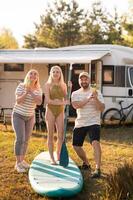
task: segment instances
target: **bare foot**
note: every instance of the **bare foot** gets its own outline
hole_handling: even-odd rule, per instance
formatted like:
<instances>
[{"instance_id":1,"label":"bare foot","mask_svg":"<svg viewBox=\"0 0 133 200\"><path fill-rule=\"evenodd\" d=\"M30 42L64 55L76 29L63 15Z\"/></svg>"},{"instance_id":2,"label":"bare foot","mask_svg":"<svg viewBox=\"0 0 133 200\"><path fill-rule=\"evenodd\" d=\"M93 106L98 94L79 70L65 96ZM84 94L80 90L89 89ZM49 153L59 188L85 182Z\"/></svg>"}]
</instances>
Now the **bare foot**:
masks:
<instances>
[{"instance_id":1,"label":"bare foot","mask_svg":"<svg viewBox=\"0 0 133 200\"><path fill-rule=\"evenodd\" d=\"M60 162L60 155L56 154L58 155L56 157L58 158L56 158L58 162L59 160Z\"/></svg>"},{"instance_id":2,"label":"bare foot","mask_svg":"<svg viewBox=\"0 0 133 200\"><path fill-rule=\"evenodd\" d=\"M51 161L51 165L57 165L56 161Z\"/></svg>"},{"instance_id":3,"label":"bare foot","mask_svg":"<svg viewBox=\"0 0 133 200\"><path fill-rule=\"evenodd\" d=\"M54 157L49 159L51 160L50 161L51 165L57 165L56 161L55 161Z\"/></svg>"}]
</instances>

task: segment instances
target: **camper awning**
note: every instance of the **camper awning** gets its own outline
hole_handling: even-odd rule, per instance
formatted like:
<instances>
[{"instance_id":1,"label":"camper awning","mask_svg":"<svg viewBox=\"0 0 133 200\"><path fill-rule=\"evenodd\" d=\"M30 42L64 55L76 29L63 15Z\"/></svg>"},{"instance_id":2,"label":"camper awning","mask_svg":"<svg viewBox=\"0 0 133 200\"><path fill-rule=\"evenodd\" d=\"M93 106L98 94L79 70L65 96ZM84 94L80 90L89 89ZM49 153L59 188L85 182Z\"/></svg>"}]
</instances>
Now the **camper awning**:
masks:
<instances>
[{"instance_id":1,"label":"camper awning","mask_svg":"<svg viewBox=\"0 0 133 200\"><path fill-rule=\"evenodd\" d=\"M102 58L104 56L110 53L109 51L105 51L83 50L70 50L52 49L43 49L45 50L35 49L30 50L24 49L26 50L1 50L0 53L0 63L89 63L93 60L98 60Z\"/></svg>"}]
</instances>

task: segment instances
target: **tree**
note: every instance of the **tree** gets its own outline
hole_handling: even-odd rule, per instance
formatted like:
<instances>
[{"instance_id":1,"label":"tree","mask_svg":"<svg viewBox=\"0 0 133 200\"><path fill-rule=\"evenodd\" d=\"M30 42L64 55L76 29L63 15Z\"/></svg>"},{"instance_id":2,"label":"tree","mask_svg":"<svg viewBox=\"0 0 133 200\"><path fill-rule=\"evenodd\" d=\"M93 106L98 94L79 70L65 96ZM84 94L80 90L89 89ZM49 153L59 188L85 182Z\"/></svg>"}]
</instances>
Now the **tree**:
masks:
<instances>
[{"instance_id":1,"label":"tree","mask_svg":"<svg viewBox=\"0 0 133 200\"><path fill-rule=\"evenodd\" d=\"M87 14L88 13L83 25L82 38L81 43L88 44L86 43L93 44L97 44L104 43L104 37L106 30L107 18L105 14L104 14L105 12L102 7L101 4L100 0L99 2L92 3L92 10L90 13L88 10Z\"/></svg>"},{"instance_id":2,"label":"tree","mask_svg":"<svg viewBox=\"0 0 133 200\"><path fill-rule=\"evenodd\" d=\"M128 13L123 16L122 21L123 33L123 37L125 41L125 44L131 47L133 47L133 0L129 0L129 9Z\"/></svg>"},{"instance_id":3,"label":"tree","mask_svg":"<svg viewBox=\"0 0 133 200\"><path fill-rule=\"evenodd\" d=\"M78 44L81 36L80 35L80 31L82 26L81 21L84 17L83 15L83 11L82 9L78 10L78 4L74 0L70 3L60 2L60 4L59 6L56 2L56 6L57 10L56 14L58 17L58 22L55 28L55 35L54 35L57 42L57 46L69 46ZM61 19L62 16L62 21Z\"/></svg>"},{"instance_id":4,"label":"tree","mask_svg":"<svg viewBox=\"0 0 133 200\"><path fill-rule=\"evenodd\" d=\"M121 32L121 25L120 20L116 11L115 9L115 15L114 17L109 14L102 6L101 1L99 1L97 2L92 4L92 12L89 13L89 11L86 19L84 23L84 26L82 34L82 43L97 44L105 44L103 43L110 44L118 43L122 41Z\"/></svg>"},{"instance_id":5,"label":"tree","mask_svg":"<svg viewBox=\"0 0 133 200\"><path fill-rule=\"evenodd\" d=\"M92 10L90 13L89 10L85 13L83 9L79 9L78 5L76 0L71 0L67 1L63 0L58 0L60 1L55 1L53 6L48 5L45 14L40 16L40 24L35 24L35 31L33 35L31 34L24 36L25 40L24 47L28 48L43 47L47 47L52 48L68 46L76 45L81 44L122 44L126 45L126 42L123 37L122 32L122 18L118 16L116 8L115 11L114 16L110 15L102 6L101 0L92 4Z\"/></svg>"},{"instance_id":6,"label":"tree","mask_svg":"<svg viewBox=\"0 0 133 200\"><path fill-rule=\"evenodd\" d=\"M36 47L37 45L37 40L36 36L35 36L31 34L26 35L28 36L24 36L25 40L24 43L25 43L24 47L26 47L31 48L31 49Z\"/></svg>"},{"instance_id":7,"label":"tree","mask_svg":"<svg viewBox=\"0 0 133 200\"><path fill-rule=\"evenodd\" d=\"M12 33L9 29L3 28L0 32L0 48L3 49L17 49L18 48L18 44L15 38Z\"/></svg>"},{"instance_id":8,"label":"tree","mask_svg":"<svg viewBox=\"0 0 133 200\"><path fill-rule=\"evenodd\" d=\"M115 12L114 16L110 16L110 18L107 23L108 25L108 29L106 33L106 43L111 44L121 44L125 41L124 40L122 36L122 22L121 17L119 17L116 9L115 8Z\"/></svg>"},{"instance_id":9,"label":"tree","mask_svg":"<svg viewBox=\"0 0 133 200\"><path fill-rule=\"evenodd\" d=\"M50 5L48 5L48 9L46 10L46 14L41 16L40 19L41 23L39 25L35 24L35 33L32 35L24 36L25 40L24 48L25 47L29 48L33 47L37 47L42 46L55 48L56 47L67 46L74 45L78 43L80 39L80 31L82 26L81 21L84 18L82 9L79 9L78 5L75 0L73 0L67 3L65 0L59 0L57 3L55 0L54 7L50 9Z\"/></svg>"}]
</instances>

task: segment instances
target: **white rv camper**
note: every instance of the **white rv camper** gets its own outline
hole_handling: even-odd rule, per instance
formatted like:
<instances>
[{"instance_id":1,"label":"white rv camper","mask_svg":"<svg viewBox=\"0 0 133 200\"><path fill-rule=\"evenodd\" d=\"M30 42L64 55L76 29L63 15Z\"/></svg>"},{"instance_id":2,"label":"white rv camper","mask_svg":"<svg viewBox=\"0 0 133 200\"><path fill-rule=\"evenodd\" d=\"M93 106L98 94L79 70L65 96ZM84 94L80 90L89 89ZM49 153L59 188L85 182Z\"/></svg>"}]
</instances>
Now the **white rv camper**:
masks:
<instances>
[{"instance_id":1,"label":"white rv camper","mask_svg":"<svg viewBox=\"0 0 133 200\"><path fill-rule=\"evenodd\" d=\"M125 106L133 102L133 50L132 48L116 45L77 45L79 46L74 46L55 49L40 48L36 49L8 50L0 50L0 107L8 110L12 110L15 100L15 95L14 95L16 87L20 81L22 81L29 69L33 68L37 69L40 75L40 80L42 88L44 84L47 79L50 68L52 66L55 64L59 64L62 68L64 75L66 83L67 82L67 78L69 66L70 63L73 63L72 79L73 85L73 91L79 88L78 81L78 76L81 71L88 71L91 75L91 79L92 83L96 83L97 86L102 92L105 100L106 110L111 107L119 107L118 100L124 100ZM74 110L71 106L70 113L71 116L75 116Z\"/></svg>"}]
</instances>

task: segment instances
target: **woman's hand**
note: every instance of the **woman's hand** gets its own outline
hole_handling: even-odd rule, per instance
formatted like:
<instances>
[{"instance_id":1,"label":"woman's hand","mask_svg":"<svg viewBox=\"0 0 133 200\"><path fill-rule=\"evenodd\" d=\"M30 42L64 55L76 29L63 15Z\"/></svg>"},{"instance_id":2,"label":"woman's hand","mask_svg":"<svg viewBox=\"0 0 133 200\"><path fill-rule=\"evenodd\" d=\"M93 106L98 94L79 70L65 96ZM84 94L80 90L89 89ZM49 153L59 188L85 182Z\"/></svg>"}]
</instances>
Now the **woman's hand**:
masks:
<instances>
[{"instance_id":1,"label":"woman's hand","mask_svg":"<svg viewBox=\"0 0 133 200\"><path fill-rule=\"evenodd\" d=\"M30 93L31 89L32 90L30 86L31 85L26 84L28 85L25 85L25 91L26 93Z\"/></svg>"},{"instance_id":2,"label":"woman's hand","mask_svg":"<svg viewBox=\"0 0 133 200\"><path fill-rule=\"evenodd\" d=\"M72 81L68 81L68 86L71 90L72 86Z\"/></svg>"},{"instance_id":3,"label":"woman's hand","mask_svg":"<svg viewBox=\"0 0 133 200\"><path fill-rule=\"evenodd\" d=\"M68 99L64 100L64 105L70 105L70 100L66 100Z\"/></svg>"},{"instance_id":4,"label":"woman's hand","mask_svg":"<svg viewBox=\"0 0 133 200\"><path fill-rule=\"evenodd\" d=\"M35 90L29 87L27 88L26 89L27 93L31 94L32 95L33 94Z\"/></svg>"}]
</instances>

